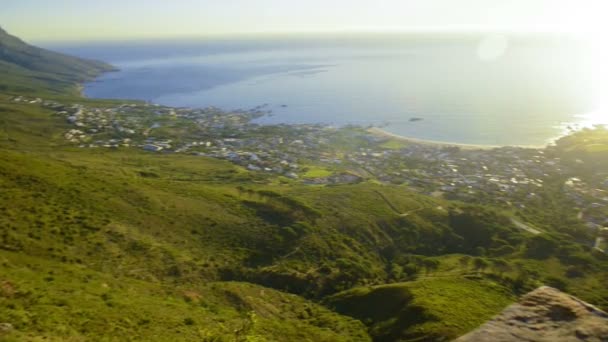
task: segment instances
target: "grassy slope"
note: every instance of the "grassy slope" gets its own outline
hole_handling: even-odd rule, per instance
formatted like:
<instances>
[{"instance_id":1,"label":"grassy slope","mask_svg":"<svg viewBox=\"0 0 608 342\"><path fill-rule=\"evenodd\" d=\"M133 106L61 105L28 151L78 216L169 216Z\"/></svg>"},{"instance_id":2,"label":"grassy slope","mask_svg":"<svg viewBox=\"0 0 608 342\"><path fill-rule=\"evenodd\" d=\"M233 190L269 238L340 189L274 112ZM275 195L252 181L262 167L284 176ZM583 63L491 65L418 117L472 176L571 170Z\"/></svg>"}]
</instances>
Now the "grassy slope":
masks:
<instances>
[{"instance_id":1,"label":"grassy slope","mask_svg":"<svg viewBox=\"0 0 608 342\"><path fill-rule=\"evenodd\" d=\"M176 340L180 341L211 340L227 341L254 338L289 341L367 341L368 337L360 323L340 316L318 305L308 302L301 298L251 284L214 282L171 286L155 282L137 280L129 277L116 277L101 273L83 265L72 265L0 250L2 273L0 280L0 305L4 306L0 313L0 321L12 323L17 330L13 335L5 336L6 340L24 341L44 339L54 341L110 340L155 341Z\"/></svg>"},{"instance_id":2,"label":"grassy slope","mask_svg":"<svg viewBox=\"0 0 608 342\"><path fill-rule=\"evenodd\" d=\"M203 323L226 319L228 328L240 325L252 310L261 318L267 308L226 305L219 293L208 289L210 283L223 292L228 280L247 281L317 299L358 286L402 281L411 278L399 269L415 266L422 276L424 257L414 262L407 260L409 253L432 255L453 253L450 218L445 209L453 205L408 192L405 188L365 183L354 185L327 187L305 186L252 173L226 162L193 156L148 154L133 150L89 150L65 146L59 133L68 126L37 106L12 104L0 101L2 116L0 136L0 214L3 282L21 287L27 295L1 299L0 304L9 309L5 317L28 336L91 336L115 333L107 327L119 324L124 334L138 340L153 338L137 323L141 316L150 317L149 324L166 333L159 340L171 335L192 336L201 330L179 322L189 318L220 330L208 332L230 337L219 323ZM514 291L494 295L486 280L468 280L453 274L450 281L408 282L407 289L418 298L414 303L433 315L408 329L392 331L409 335L455 336L500 310ZM236 281L233 291L242 297L252 287L273 294L267 304L283 307L251 333L273 340L290 340L278 331L291 331L332 341L340 334L352 340L366 336L363 328L343 316L333 316L310 301ZM554 258L551 263L526 259L519 249L508 263L522 262L534 286L551 277L563 278L567 267ZM87 293L89 285L79 272L90 272L100 279L133 285L116 288L111 297L122 306L112 307ZM595 303L601 303L601 277L586 277L568 280L567 286L576 294ZM179 298L189 290L205 293L200 305L216 305L219 311L198 311L198 306L177 300L170 314L180 319L167 320L163 315L164 297ZM437 311L436 302L460 296L456 305L468 306L467 317ZM377 337L393 329L401 311L396 311L395 315L370 326ZM441 275L461 267L454 257L442 257L436 274ZM286 317L299 317L303 303L321 312L318 317L300 321ZM488 305L470 304L473 291L488 289ZM496 283L506 289L523 272L512 270ZM71 294L83 290L81 299L54 302L58 293ZM41 316L44 309L52 312L41 329L38 322L18 317ZM81 318L73 318L71 312L90 302L91 310ZM508 229L499 233L516 242L525 237ZM88 326L91 314L104 319L103 323ZM114 323L122 311L132 324ZM449 288L454 288L454 296L440 297ZM54 323L64 327L64 333L51 329ZM501 229L483 223L483 227L495 232ZM140 303L149 309L138 315ZM140 294L135 303L131 293ZM503 272L490 271L484 277Z\"/></svg>"},{"instance_id":3,"label":"grassy slope","mask_svg":"<svg viewBox=\"0 0 608 342\"><path fill-rule=\"evenodd\" d=\"M240 333L239 337L260 336L272 340L367 340L365 330L359 323L332 313L299 297L242 283L218 283L220 271L243 262L271 227L240 204L235 185L257 181L256 177L227 163L215 160L182 156L160 156L132 151L88 151L57 147L62 143L56 132L63 126L47 113L31 108L4 103L3 127L5 133L0 139L0 203L2 235L0 245L2 283L7 292L1 295L0 304L6 308L0 321L12 322L20 332L12 337L18 339L46 336L60 340L85 336L111 337L121 333L135 340L166 340L171 336L187 340L207 335L230 339L232 331L251 326L250 311L256 314L258 323ZM187 292L194 300L183 297Z\"/></svg>"},{"instance_id":4,"label":"grassy slope","mask_svg":"<svg viewBox=\"0 0 608 342\"><path fill-rule=\"evenodd\" d=\"M3 76L0 80L0 91L5 93L47 95L62 96L67 92L75 93L77 84L86 80L90 80L102 72L113 70L113 67L105 63L81 59L57 53L32 46L9 34L0 28L0 72Z\"/></svg>"},{"instance_id":5,"label":"grassy slope","mask_svg":"<svg viewBox=\"0 0 608 342\"><path fill-rule=\"evenodd\" d=\"M494 282L481 279L468 279L449 277L437 277L402 283L374 287L358 288L334 295L327 300L328 304L339 312L357 317L368 324L372 335L377 341L414 340L431 340L445 338L455 338L479 326L514 301L511 291Z\"/></svg>"},{"instance_id":6,"label":"grassy slope","mask_svg":"<svg viewBox=\"0 0 608 342\"><path fill-rule=\"evenodd\" d=\"M166 262L155 263L150 260L167 258L163 253L170 253L172 258L187 261L191 252L197 260L217 259L204 271L215 277L222 269L248 263L258 268L281 266L306 273L321 261L339 259L359 260L382 273L381 259L369 249L380 243L389 244L390 239L379 226L396 219L396 215L374 192L379 186L367 185L327 188L311 188L290 184L278 184L217 160L186 156L161 156L133 151L90 151L56 147L61 141L53 131L53 125L61 125L42 113L29 113L24 106L14 106L12 114L4 116L4 121L10 123L19 122L30 129L28 133L17 124L11 124L7 139L1 142L6 148L1 156L0 171L3 175L5 224L11 228L5 239L8 246L15 244L26 252L48 257L70 258L77 253L81 259L91 248L108 250L90 259L98 263L101 257L113 260L120 256L120 264L145 269L149 277L162 278ZM297 196L303 211L299 213L297 206L284 206L278 201L270 201L266 195L241 193L235 188L243 183L253 190ZM312 229L295 235L284 227L305 222ZM406 193L401 195L404 209L418 208L419 204ZM180 270L182 276L198 273L198 264ZM58 241L69 246L41 252ZM128 251L120 253L111 250L114 244ZM128 249L138 243L139 255ZM155 244L165 245L161 254ZM87 226L86 235L78 231ZM141 265L143 254L148 258ZM108 233L114 236L106 242ZM107 264L109 270L117 265ZM22 242L25 237L33 241Z\"/></svg>"},{"instance_id":7,"label":"grassy slope","mask_svg":"<svg viewBox=\"0 0 608 342\"><path fill-rule=\"evenodd\" d=\"M489 263L481 268L476 267L474 260L465 255L445 255L433 258L438 263L432 269L421 272L415 280L387 285L358 287L335 294L324 299L326 305L337 312L357 318L367 325L374 341L427 341L452 339L462 335L478 327L514 301L518 293L524 293L542 285L550 285L561 289L592 302L605 304L606 293L603 289L604 283L608 279L605 271L600 271L592 276L564 277L570 268L558 259L553 257L541 260L517 257L505 264L503 259L484 259ZM516 290L514 284L522 280L527 278L520 290ZM585 264L582 269L590 266Z\"/></svg>"},{"instance_id":8,"label":"grassy slope","mask_svg":"<svg viewBox=\"0 0 608 342\"><path fill-rule=\"evenodd\" d=\"M208 306L219 301L220 312L197 312L196 307L178 300L169 315L177 318L170 320L137 308L145 302L150 311L165 302L164 296L180 298L180 289L206 289L209 281L222 290L225 270L247 268L241 278L282 289L310 294L339 291L361 283L381 283L386 280L385 261L378 249L394 244L404 220L394 211L433 210L438 204L434 200L409 193L403 189L370 184L330 187L307 187L290 183L282 183L250 173L225 162L205 158L175 155L158 155L129 150L84 150L65 147L58 133L67 127L36 107L3 103L5 136L0 138L0 183L4 191L0 195L3 259L3 281L28 295L7 298L2 303L10 309L4 319L12 322L29 336L42 335L60 338L100 334L115 324L133 339L152 339L137 322L143 317L149 317L151 325L169 334L179 329L179 336L193 336L201 331L180 322L188 317L199 321L224 319L236 326L250 310L263 314L264 310L225 306L214 291L200 300ZM299 317L302 298L297 300L264 324L270 326L259 331L266 338L284 340L276 331L283 330L333 340L338 333L353 339L366 336L361 328L346 318L326 313L302 322L284 318ZM122 305L108 307L101 288L101 299L90 294L88 280L80 272L89 272L103 284L111 280L132 285L125 287L113 286L112 300ZM84 318L71 318L71 311L80 309L79 303L93 301ZM82 299L64 300L56 293L72 294L83 292ZM286 226L298 227L299 221L306 225L302 232L284 232ZM37 321L43 309L52 311L43 325ZM94 313L105 320L91 326L86 323ZM122 323L118 316L126 312L132 324ZM235 283L237 295L249 285ZM393 208L383 201L379 191L392 202ZM138 303L130 299L132 292L139 293ZM284 196L282 201L272 201L271 196ZM284 208L285 198L296 202ZM272 307L279 304L273 296L269 301ZM31 261L19 261L26 254ZM323 310L308 301L315 310ZM349 328L333 329L341 324ZM237 190L242 185L250 191ZM55 331L53 324L63 327ZM305 283L303 289L293 288Z\"/></svg>"}]
</instances>

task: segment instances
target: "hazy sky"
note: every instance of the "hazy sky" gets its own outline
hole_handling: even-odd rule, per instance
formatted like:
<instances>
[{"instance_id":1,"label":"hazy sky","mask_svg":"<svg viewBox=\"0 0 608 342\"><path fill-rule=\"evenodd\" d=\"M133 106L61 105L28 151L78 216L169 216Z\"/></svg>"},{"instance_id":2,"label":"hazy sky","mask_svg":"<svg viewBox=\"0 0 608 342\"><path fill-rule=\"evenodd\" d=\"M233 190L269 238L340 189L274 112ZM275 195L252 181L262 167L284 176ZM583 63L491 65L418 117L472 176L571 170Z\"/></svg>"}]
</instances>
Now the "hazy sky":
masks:
<instances>
[{"instance_id":1,"label":"hazy sky","mask_svg":"<svg viewBox=\"0 0 608 342\"><path fill-rule=\"evenodd\" d=\"M354 0L96 0L92 1L74 0L1 0L0 25L10 32L29 40L101 39L188 36L247 33L410 30L503 30L526 31L601 31L608 1L604 0Z\"/></svg>"}]
</instances>

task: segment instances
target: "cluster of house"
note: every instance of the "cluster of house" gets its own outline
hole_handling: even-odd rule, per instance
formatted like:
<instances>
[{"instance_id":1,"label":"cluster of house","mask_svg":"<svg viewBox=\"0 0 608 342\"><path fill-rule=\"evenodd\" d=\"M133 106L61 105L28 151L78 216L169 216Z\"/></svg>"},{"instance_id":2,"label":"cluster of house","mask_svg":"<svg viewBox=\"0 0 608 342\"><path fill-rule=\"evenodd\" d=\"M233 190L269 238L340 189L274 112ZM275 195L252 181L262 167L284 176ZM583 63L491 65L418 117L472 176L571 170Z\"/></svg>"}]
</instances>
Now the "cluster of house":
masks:
<instances>
[{"instance_id":1,"label":"cluster of house","mask_svg":"<svg viewBox=\"0 0 608 342\"><path fill-rule=\"evenodd\" d=\"M514 194L525 193L533 197L536 190L543 187L544 174L559 172L558 160L547 158L541 150L536 150L507 147L489 150L462 150L457 148L423 144L409 144L403 148L394 150L388 149L381 150L365 149L348 155L349 161L360 166L381 181L396 184L406 184L428 194L438 195L443 194L456 199L467 199L481 194L490 195L498 201L512 198Z\"/></svg>"},{"instance_id":2,"label":"cluster of house","mask_svg":"<svg viewBox=\"0 0 608 342\"><path fill-rule=\"evenodd\" d=\"M587 206L594 209L608 207L608 184L608 179L604 180L601 184L597 184L596 187L591 186L587 183L577 177L569 177L564 183L564 191L567 196L575 202L579 207L588 204L589 200L594 201Z\"/></svg>"},{"instance_id":3,"label":"cluster of house","mask_svg":"<svg viewBox=\"0 0 608 342\"><path fill-rule=\"evenodd\" d=\"M584 221L590 232L597 234L598 240L595 247L599 249L605 249L604 244L605 239L608 238L608 228L604 228L608 225L608 218L605 213L608 206L608 178L597 184L590 184L577 177L570 177L564 182L563 193L581 209L578 218Z\"/></svg>"},{"instance_id":4,"label":"cluster of house","mask_svg":"<svg viewBox=\"0 0 608 342\"><path fill-rule=\"evenodd\" d=\"M31 104L40 104L44 102L49 102L44 100L40 98L30 98L23 96L16 96L11 98L11 101L16 103Z\"/></svg>"},{"instance_id":5,"label":"cluster of house","mask_svg":"<svg viewBox=\"0 0 608 342\"><path fill-rule=\"evenodd\" d=\"M356 131L367 143L365 148L342 148L334 143L333 137L350 128L335 128L324 125L283 125L263 126L252 121L266 114L261 106L250 110L228 112L212 107L200 109L177 108L148 104L125 104L103 108L93 108L78 104L64 105L51 101L16 96L12 101L33 104L40 104L53 110L75 127L65 132L64 137L68 142L84 147L136 147L150 152L173 153L187 153L227 160L253 171L274 173L295 179L302 178L306 184L354 183L370 177L391 184L406 184L420 192L452 199L469 200L483 196L484 200L523 208L526 201L533 199L543 184L545 176L563 172L559 158L548 157L543 150L508 147L486 150L474 150L428 144L409 143L398 149L384 147L387 138L364 134L360 129ZM302 164L312 162L338 171L325 177L305 178ZM589 196L579 190L567 192L578 201L586 201ZM608 198L596 189L597 197ZM605 205L603 200L590 205ZM584 185L585 191L591 191Z\"/></svg>"},{"instance_id":6,"label":"cluster of house","mask_svg":"<svg viewBox=\"0 0 608 342\"><path fill-rule=\"evenodd\" d=\"M549 155L545 150L510 147L476 150L410 142L399 148L389 148L385 144L389 138L375 136L360 128L347 127L336 128L325 125L258 125L253 120L266 114L262 106L246 111L225 112L213 107L201 109L175 108L149 104L123 104L112 107L94 108L79 104L65 105L54 101L16 96L12 102L45 106L72 125L63 135L66 141L84 148L137 148L156 153L185 153L227 160L251 171L277 174L312 185L349 184L371 179L393 184L405 184L411 189L430 195L471 202L491 203L521 209L537 198L549 176L566 176L572 174L560 159ZM598 237L597 248L605 248L608 232L604 227L608 224L604 209L608 207L608 178L601 184L590 185L575 177L570 177L565 181L562 192L580 208L585 208L579 216ZM305 164L317 165L333 171L319 177L307 177ZM337 136L354 138L349 143L341 139Z\"/></svg>"},{"instance_id":7,"label":"cluster of house","mask_svg":"<svg viewBox=\"0 0 608 342\"><path fill-rule=\"evenodd\" d=\"M321 151L322 147L327 146L332 135L336 129L322 125L275 125L270 132L267 126L255 124L253 120L266 114L261 106L251 110L226 112L213 107L201 109L177 108L148 104L121 104L116 106L100 108L89 107L81 104L63 105L56 102L16 97L12 101L41 105L54 110L56 115L64 119L73 127L66 131L63 136L67 142L78 145L82 148L112 148L131 147L140 148L146 151L164 153L186 153L228 160L252 171L275 173L297 180L303 172L298 161L305 160L340 163L339 159ZM352 183L363 179L351 173L343 172L331 176L306 180L311 184Z\"/></svg>"},{"instance_id":8,"label":"cluster of house","mask_svg":"<svg viewBox=\"0 0 608 342\"><path fill-rule=\"evenodd\" d=\"M275 131L271 133L266 131L265 127L257 125L247 126L246 134L239 134L238 137L218 138L199 144L188 144L182 148L181 152L189 152L197 155L223 159L242 166L251 171L268 172L282 175L294 179L300 178L305 169L300 165L302 161L311 161L323 163L321 156L327 154L321 150L330 144L328 138L335 129L318 125L299 125L295 126L279 125L274 127ZM315 180L324 184L346 183L346 178L335 176Z\"/></svg>"}]
</instances>

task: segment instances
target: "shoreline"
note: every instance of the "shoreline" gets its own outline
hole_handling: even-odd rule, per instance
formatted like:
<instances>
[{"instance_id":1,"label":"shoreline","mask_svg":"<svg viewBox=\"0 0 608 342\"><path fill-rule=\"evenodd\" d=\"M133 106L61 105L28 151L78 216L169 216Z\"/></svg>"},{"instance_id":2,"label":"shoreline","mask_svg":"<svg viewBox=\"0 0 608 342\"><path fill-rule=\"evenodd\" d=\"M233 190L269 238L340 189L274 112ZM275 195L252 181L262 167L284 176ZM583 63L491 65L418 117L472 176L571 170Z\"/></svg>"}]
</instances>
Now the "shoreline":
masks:
<instances>
[{"instance_id":1,"label":"shoreline","mask_svg":"<svg viewBox=\"0 0 608 342\"><path fill-rule=\"evenodd\" d=\"M507 147L531 149L544 149L551 145L551 143L544 145L495 145L475 144L459 143L409 137L390 132L378 127L373 127L365 129L365 131L374 136L392 139L403 142L436 147L457 147L461 149L470 151L475 150L490 150ZM77 84L77 90L80 97L84 99L90 99L85 93L86 85L87 81ZM104 71L94 78L96 79L106 73L119 71L117 70L113 70L109 71ZM148 101L130 99L126 101L139 101L148 102ZM105 100L116 100L114 99L102 99ZM170 108L175 106L166 106Z\"/></svg>"},{"instance_id":2,"label":"shoreline","mask_svg":"<svg viewBox=\"0 0 608 342\"><path fill-rule=\"evenodd\" d=\"M532 146L510 145L494 145L472 144L448 142L439 141L423 139L408 137L393 133L387 131L378 127L372 127L365 130L375 136L393 139L400 141L424 145L439 147L457 147L466 150L489 150L506 147L526 148L533 149L544 149L548 146Z\"/></svg>"}]
</instances>

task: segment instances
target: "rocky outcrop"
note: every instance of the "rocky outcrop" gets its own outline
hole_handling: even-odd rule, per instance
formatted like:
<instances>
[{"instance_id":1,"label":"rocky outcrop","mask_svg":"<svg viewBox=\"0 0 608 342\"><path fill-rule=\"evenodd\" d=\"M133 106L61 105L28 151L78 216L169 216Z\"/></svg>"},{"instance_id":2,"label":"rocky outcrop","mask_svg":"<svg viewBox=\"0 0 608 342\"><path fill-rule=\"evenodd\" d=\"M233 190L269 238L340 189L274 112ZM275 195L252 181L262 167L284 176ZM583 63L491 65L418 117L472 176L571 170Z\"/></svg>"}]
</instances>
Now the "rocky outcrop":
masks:
<instances>
[{"instance_id":1,"label":"rocky outcrop","mask_svg":"<svg viewBox=\"0 0 608 342\"><path fill-rule=\"evenodd\" d=\"M0 323L0 336L5 333L7 333L11 332L14 328L12 324L8 323Z\"/></svg>"},{"instance_id":2,"label":"rocky outcrop","mask_svg":"<svg viewBox=\"0 0 608 342\"><path fill-rule=\"evenodd\" d=\"M476 330L456 340L455 342L533 342L541 341L548 342L592 341L608 342L608 314L587 303L553 288L547 287L542 287L521 298L519 302L510 306L499 315Z\"/></svg>"}]
</instances>

